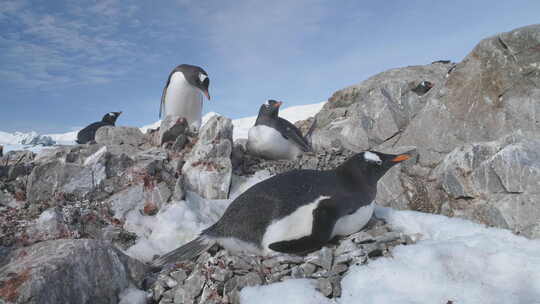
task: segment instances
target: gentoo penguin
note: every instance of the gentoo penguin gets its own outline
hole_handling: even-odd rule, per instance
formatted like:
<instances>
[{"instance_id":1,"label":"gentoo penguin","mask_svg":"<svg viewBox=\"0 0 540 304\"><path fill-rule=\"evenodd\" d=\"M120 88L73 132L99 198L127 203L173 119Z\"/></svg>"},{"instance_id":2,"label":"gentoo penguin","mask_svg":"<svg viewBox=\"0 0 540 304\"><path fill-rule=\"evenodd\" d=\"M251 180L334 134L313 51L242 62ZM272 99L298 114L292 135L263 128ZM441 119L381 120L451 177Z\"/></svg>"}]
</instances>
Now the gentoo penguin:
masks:
<instances>
[{"instance_id":1,"label":"gentoo penguin","mask_svg":"<svg viewBox=\"0 0 540 304\"><path fill-rule=\"evenodd\" d=\"M109 112L103 116L102 121L93 123L89 125L83 129L78 132L76 142L80 144L85 144L91 142L95 140L95 135L98 129L104 126L115 126L116 121L123 112Z\"/></svg>"},{"instance_id":2,"label":"gentoo penguin","mask_svg":"<svg viewBox=\"0 0 540 304\"><path fill-rule=\"evenodd\" d=\"M434 86L431 82L427 81L423 81L419 83L415 88L411 89L414 92L418 95L420 96L425 94L426 93Z\"/></svg>"},{"instance_id":3,"label":"gentoo penguin","mask_svg":"<svg viewBox=\"0 0 540 304\"><path fill-rule=\"evenodd\" d=\"M178 66L170 73L162 94L160 110L160 116L174 115L184 117L188 122L189 126L195 129L199 129L201 124L203 93L210 101L209 88L209 78L207 72L198 66L183 64Z\"/></svg>"},{"instance_id":4,"label":"gentoo penguin","mask_svg":"<svg viewBox=\"0 0 540 304\"><path fill-rule=\"evenodd\" d=\"M270 100L265 104L261 105L257 119L254 126L249 130L248 134L247 149L249 153L258 156L269 159L294 159L303 152L310 151L311 147L298 128L288 121L278 116L280 107L283 103L280 101Z\"/></svg>"},{"instance_id":5,"label":"gentoo penguin","mask_svg":"<svg viewBox=\"0 0 540 304\"><path fill-rule=\"evenodd\" d=\"M3 157L3 147L4 146L0 145L0 157Z\"/></svg>"},{"instance_id":6,"label":"gentoo penguin","mask_svg":"<svg viewBox=\"0 0 540 304\"><path fill-rule=\"evenodd\" d=\"M366 225L373 213L378 180L394 165L410 158L410 154L391 155L377 152L366 151L354 155L334 170L295 170L280 174L256 184L237 197L228 207L220 219L213 225L205 230L194 240L153 261L153 266L160 266L193 258L216 243L233 252L261 255L272 255L277 253L304 254L319 249L336 236L344 236L357 232Z\"/></svg>"}]
</instances>

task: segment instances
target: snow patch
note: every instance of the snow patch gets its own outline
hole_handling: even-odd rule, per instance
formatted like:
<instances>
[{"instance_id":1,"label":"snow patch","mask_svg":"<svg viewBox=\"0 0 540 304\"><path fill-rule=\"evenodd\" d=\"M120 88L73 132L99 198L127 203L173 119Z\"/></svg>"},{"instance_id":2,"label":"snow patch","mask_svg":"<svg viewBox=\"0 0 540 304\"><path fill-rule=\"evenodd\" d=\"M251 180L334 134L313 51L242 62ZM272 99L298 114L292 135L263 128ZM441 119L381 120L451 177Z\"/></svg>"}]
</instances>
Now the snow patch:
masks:
<instances>
[{"instance_id":1,"label":"snow patch","mask_svg":"<svg viewBox=\"0 0 540 304\"><path fill-rule=\"evenodd\" d=\"M335 302L325 297L319 292L315 290L316 282L317 281L305 279L300 279L296 280L289 280L287 281L264 286L245 287L241 292L240 297L240 302L243 304L268 304L283 303L306 304L326 304L335 303ZM358 300L361 299L363 304L363 297L359 297L356 301L355 303L360 303ZM368 301L364 303L375 303Z\"/></svg>"},{"instance_id":2,"label":"snow patch","mask_svg":"<svg viewBox=\"0 0 540 304\"><path fill-rule=\"evenodd\" d=\"M120 298L119 304L146 304L147 302L147 296L146 292L143 291L133 287L132 287L124 289L119 295L119 299Z\"/></svg>"}]
</instances>

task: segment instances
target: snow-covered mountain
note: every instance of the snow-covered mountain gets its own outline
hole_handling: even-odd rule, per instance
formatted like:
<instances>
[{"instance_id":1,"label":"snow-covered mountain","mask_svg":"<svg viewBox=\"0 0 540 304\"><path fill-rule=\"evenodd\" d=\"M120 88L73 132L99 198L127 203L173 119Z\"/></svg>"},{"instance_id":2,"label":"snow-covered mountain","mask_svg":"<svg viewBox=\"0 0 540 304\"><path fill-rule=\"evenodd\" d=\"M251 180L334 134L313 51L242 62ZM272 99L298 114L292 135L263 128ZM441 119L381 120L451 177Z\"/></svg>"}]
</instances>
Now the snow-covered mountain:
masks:
<instances>
[{"instance_id":1,"label":"snow-covered mountain","mask_svg":"<svg viewBox=\"0 0 540 304\"><path fill-rule=\"evenodd\" d=\"M25 133L21 132L8 133L0 131L0 145L4 145L4 152L15 150L23 150L38 151L48 146L57 145L71 145L75 143L78 130L67 132L68 133L48 134L41 135L34 131ZM323 107L324 102L320 103L288 107L280 111L280 116L292 122L305 119L315 115ZM249 128L254 125L257 115L233 120L234 131L233 135L234 139L243 138L247 138ZM159 127L161 120L154 123L144 126L140 128L143 133L151 129L155 129ZM220 114L213 112L208 112L202 119L203 124L213 116Z\"/></svg>"}]
</instances>

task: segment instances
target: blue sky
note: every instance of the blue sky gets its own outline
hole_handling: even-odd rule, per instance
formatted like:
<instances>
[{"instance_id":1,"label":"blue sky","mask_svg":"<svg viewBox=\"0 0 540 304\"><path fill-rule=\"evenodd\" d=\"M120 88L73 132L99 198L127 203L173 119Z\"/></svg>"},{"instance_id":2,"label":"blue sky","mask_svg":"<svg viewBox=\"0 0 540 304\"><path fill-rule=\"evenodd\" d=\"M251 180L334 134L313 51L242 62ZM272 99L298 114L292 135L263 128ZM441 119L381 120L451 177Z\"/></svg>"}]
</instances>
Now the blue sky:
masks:
<instances>
[{"instance_id":1,"label":"blue sky","mask_svg":"<svg viewBox=\"0 0 540 304\"><path fill-rule=\"evenodd\" d=\"M386 69L410 65L426 64L439 59L461 60L483 38L522 26L540 22L540 1L392 1L320 0L154 1L107 0L103 1L58 1L0 0L0 131L66 132L100 119L108 111L125 111L117 124L139 126L157 121L162 88L170 70L182 62L203 66L210 75L212 100L204 104L204 112L214 111L232 118L255 115L260 104L271 98L283 100L286 106L319 102L327 99L336 90L361 81Z\"/></svg>"}]
</instances>

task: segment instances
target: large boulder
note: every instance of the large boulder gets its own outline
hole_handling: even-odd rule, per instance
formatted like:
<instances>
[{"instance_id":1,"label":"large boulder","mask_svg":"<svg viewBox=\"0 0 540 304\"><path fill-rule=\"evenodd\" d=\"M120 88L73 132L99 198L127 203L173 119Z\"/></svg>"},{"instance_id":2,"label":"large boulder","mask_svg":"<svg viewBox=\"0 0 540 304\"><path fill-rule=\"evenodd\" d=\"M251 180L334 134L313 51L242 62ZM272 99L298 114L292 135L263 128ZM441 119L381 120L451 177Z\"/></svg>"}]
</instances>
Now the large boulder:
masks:
<instances>
[{"instance_id":1,"label":"large boulder","mask_svg":"<svg viewBox=\"0 0 540 304\"><path fill-rule=\"evenodd\" d=\"M57 240L55 241L47 241L13 251L1 260L0 277L0 299L10 303L87 303L118 303L120 292L132 285L139 286L147 269L145 265L127 256L109 243L92 240Z\"/></svg>"},{"instance_id":2,"label":"large boulder","mask_svg":"<svg viewBox=\"0 0 540 304\"><path fill-rule=\"evenodd\" d=\"M408 125L414 117L424 106L432 94L433 89L422 95L418 95L412 89L423 81L430 81L436 87L440 86L450 66L449 64L434 64L425 66L414 66L390 70L376 75L361 83L335 92L315 118L317 127L312 136L312 144L316 150L344 147L355 151L366 150L396 138Z\"/></svg>"},{"instance_id":3,"label":"large boulder","mask_svg":"<svg viewBox=\"0 0 540 304\"><path fill-rule=\"evenodd\" d=\"M497 141L467 144L457 148L447 155L432 173L431 180L435 180L435 188L442 189L444 196L448 197L444 202L442 208L446 213L467 217L486 224L510 229L519 234L535 238L540 238L540 209L538 205L540 198L540 136L533 134L524 135L520 132Z\"/></svg>"},{"instance_id":4,"label":"large boulder","mask_svg":"<svg viewBox=\"0 0 540 304\"><path fill-rule=\"evenodd\" d=\"M186 156L185 163L182 168L182 173L184 176L184 183L186 190L195 192L205 198L210 199L227 199L231 182L232 170L231 156L232 148L232 136L233 126L231 120L222 116L216 115L211 118L200 130L198 140L190 153Z\"/></svg>"},{"instance_id":5,"label":"large boulder","mask_svg":"<svg viewBox=\"0 0 540 304\"><path fill-rule=\"evenodd\" d=\"M531 25L482 40L462 62L458 63L449 75L443 86L434 88L433 96L399 139L397 145L416 145L422 157L419 161L426 166L434 166L456 147L465 143L496 140L517 130L540 132L540 25Z\"/></svg>"}]
</instances>

